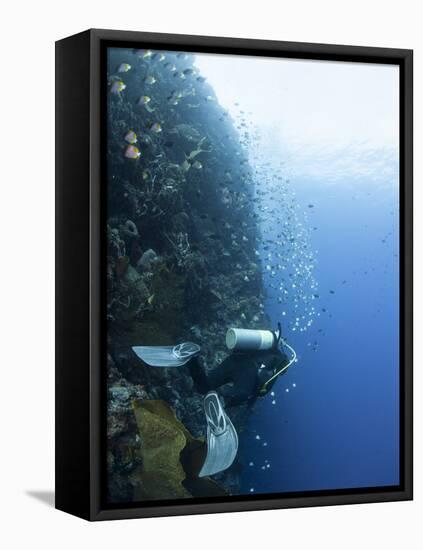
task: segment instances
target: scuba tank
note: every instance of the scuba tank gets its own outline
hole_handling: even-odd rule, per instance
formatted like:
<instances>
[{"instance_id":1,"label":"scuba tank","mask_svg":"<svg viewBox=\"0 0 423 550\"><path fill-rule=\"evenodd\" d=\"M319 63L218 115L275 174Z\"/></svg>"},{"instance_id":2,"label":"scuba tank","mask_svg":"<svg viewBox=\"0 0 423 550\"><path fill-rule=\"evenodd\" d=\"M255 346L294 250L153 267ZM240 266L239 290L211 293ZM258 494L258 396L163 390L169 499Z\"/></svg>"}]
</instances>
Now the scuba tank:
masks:
<instances>
[{"instance_id":1,"label":"scuba tank","mask_svg":"<svg viewBox=\"0 0 423 550\"><path fill-rule=\"evenodd\" d=\"M226 334L226 344L229 350L234 351L259 350L268 350L276 348L281 335L269 330L255 330L251 329L229 328Z\"/></svg>"}]
</instances>

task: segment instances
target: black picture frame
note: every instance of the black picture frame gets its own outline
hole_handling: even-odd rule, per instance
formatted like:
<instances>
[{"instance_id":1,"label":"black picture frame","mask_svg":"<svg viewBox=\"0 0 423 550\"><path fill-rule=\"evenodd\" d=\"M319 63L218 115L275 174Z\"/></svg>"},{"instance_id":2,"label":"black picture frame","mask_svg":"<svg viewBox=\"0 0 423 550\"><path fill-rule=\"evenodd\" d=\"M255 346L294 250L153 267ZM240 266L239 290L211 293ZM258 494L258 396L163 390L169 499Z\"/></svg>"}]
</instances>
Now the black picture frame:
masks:
<instances>
[{"instance_id":1,"label":"black picture frame","mask_svg":"<svg viewBox=\"0 0 423 550\"><path fill-rule=\"evenodd\" d=\"M330 505L408 500L412 499L413 470L412 443L413 418L412 371L412 203L413 151L413 50L255 40L92 29L56 42L56 508L88 520L100 520ZM228 497L221 501L196 499L187 501L108 506L104 498L105 443L105 390L104 359L105 318L104 281L101 275L104 264L105 239L102 230L104 210L105 165L102 150L105 128L104 112L105 103L101 85L105 68L105 47L118 46L229 54L390 64L398 64L400 71L400 369L400 458L401 480L399 487L314 492L305 494L259 495L244 497Z\"/></svg>"}]
</instances>

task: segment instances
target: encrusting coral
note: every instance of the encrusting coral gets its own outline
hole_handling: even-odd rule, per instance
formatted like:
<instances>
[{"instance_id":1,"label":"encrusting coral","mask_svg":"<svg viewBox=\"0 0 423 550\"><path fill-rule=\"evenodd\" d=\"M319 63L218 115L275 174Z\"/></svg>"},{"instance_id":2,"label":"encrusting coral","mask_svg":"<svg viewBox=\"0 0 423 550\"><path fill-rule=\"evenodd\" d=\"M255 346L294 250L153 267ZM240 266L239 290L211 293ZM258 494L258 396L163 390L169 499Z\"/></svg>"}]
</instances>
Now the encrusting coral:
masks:
<instances>
[{"instance_id":1,"label":"encrusting coral","mask_svg":"<svg viewBox=\"0 0 423 550\"><path fill-rule=\"evenodd\" d=\"M226 491L211 479L201 479L197 477L205 456L205 443L203 439L194 438L180 421L176 418L175 414L166 402L162 400L137 400L132 403L141 441L140 452L141 464L131 477L136 480L135 498L141 500L149 500L175 498L185 498L193 496L225 495Z\"/></svg>"}]
</instances>

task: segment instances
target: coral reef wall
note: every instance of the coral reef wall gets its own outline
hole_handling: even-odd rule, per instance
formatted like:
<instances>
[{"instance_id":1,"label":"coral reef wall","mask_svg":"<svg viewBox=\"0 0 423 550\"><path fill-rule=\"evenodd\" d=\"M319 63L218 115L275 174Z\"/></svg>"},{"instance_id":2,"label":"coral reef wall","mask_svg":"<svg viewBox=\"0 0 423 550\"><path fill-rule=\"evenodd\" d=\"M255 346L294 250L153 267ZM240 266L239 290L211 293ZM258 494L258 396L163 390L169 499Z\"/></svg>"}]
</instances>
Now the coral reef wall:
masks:
<instances>
[{"instance_id":1,"label":"coral reef wall","mask_svg":"<svg viewBox=\"0 0 423 550\"><path fill-rule=\"evenodd\" d=\"M146 366L132 353L131 345L167 345L189 340L202 345L201 357L207 368L214 368L225 356L225 333L229 326L266 328L268 320L264 317L262 271L256 247L259 238L253 205L254 183L247 155L249 137L247 128L236 124L219 104L212 88L195 67L195 55L182 53L112 48L108 57L107 202L108 428L108 493L111 502L135 500L140 492L147 498L158 498L140 489L142 466L142 439L138 430L133 408L134 401L160 399L165 401L194 437L204 436L205 424L202 403L203 396L196 392L187 367L158 369ZM236 491L238 464L218 478L228 491ZM246 413L242 407L229 412L240 430Z\"/></svg>"}]
</instances>

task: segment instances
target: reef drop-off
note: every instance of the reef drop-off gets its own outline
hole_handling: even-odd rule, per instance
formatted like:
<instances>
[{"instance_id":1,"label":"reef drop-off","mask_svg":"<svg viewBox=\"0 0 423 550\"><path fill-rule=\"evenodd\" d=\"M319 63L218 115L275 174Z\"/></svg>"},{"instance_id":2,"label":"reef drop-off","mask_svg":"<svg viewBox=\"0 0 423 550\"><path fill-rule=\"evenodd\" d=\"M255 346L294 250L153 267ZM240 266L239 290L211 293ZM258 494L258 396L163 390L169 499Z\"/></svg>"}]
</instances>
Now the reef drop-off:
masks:
<instances>
[{"instance_id":1,"label":"reef drop-off","mask_svg":"<svg viewBox=\"0 0 423 550\"><path fill-rule=\"evenodd\" d=\"M107 368L108 384L108 498L110 502L126 502L166 497L161 490L159 497L143 485L143 457L148 457L148 438L143 439L133 406L149 400L164 400L193 438L205 437L205 422L202 404L204 396L197 392L187 367L157 369L143 364L130 349L136 345L169 345L191 340L201 345L201 358L207 369L215 367L226 357L225 336L228 327L271 328L264 312L264 295L261 263L256 249L259 236L253 206L254 180L247 152L250 137L246 128L238 127L219 103L214 91L195 66L195 56L183 53L114 48L109 50L108 61L107 132L107 300L108 346ZM230 469L213 477L223 488L214 490L235 494L239 489L240 464L236 461ZM227 412L240 432L248 415L248 405L228 408ZM196 494L178 480L178 495L184 497ZM175 439L183 449L184 437L177 432ZM138 408L146 418L152 411ZM176 463L175 467L180 475L182 468Z\"/></svg>"}]
</instances>

